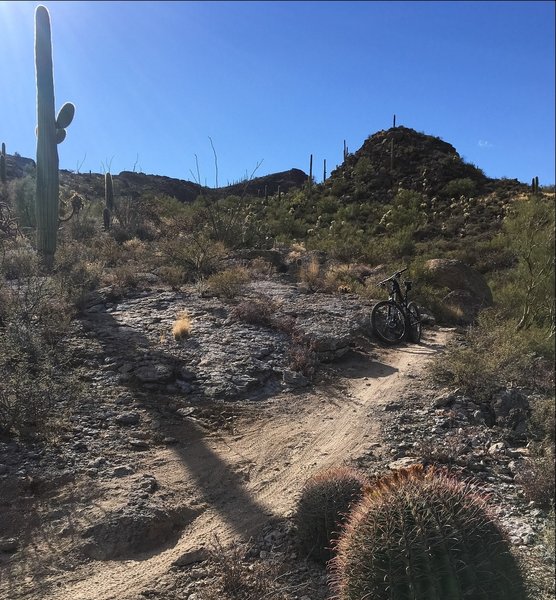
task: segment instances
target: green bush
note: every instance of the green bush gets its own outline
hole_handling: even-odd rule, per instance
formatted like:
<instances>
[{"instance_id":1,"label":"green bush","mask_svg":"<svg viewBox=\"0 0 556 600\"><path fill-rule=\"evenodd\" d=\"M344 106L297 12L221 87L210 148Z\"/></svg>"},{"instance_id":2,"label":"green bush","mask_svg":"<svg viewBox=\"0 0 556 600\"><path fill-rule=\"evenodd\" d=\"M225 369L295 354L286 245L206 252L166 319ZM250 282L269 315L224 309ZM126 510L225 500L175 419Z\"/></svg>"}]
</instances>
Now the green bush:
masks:
<instances>
[{"instance_id":1,"label":"green bush","mask_svg":"<svg viewBox=\"0 0 556 600\"><path fill-rule=\"evenodd\" d=\"M413 467L387 476L370 489L352 513L338 542L337 555L332 561L337 600L407 600L450 600L454 599L525 600L527 596L518 563L512 556L508 540L488 510L485 502L474 493L470 485L459 482L444 472Z\"/></svg>"},{"instance_id":2,"label":"green bush","mask_svg":"<svg viewBox=\"0 0 556 600\"><path fill-rule=\"evenodd\" d=\"M241 293L245 285L250 278L246 269L238 267L215 273L205 280L209 291L216 296L231 300Z\"/></svg>"},{"instance_id":3,"label":"green bush","mask_svg":"<svg viewBox=\"0 0 556 600\"><path fill-rule=\"evenodd\" d=\"M447 184L446 184L442 190L442 195L449 198L459 198L460 196L469 197L473 196L476 191L476 184L472 179L468 178L453 179Z\"/></svg>"},{"instance_id":4,"label":"green bush","mask_svg":"<svg viewBox=\"0 0 556 600\"><path fill-rule=\"evenodd\" d=\"M505 321L499 317L496 309L488 309L480 313L477 326L470 328L464 340L449 344L446 350L431 366L431 371L434 377L439 383L460 388L463 392L478 400L487 400L494 391L510 382L518 381L522 385L545 392L551 389L554 381L552 372L553 356L553 345L543 329L532 328L527 331L516 331L515 321Z\"/></svg>"}]
</instances>

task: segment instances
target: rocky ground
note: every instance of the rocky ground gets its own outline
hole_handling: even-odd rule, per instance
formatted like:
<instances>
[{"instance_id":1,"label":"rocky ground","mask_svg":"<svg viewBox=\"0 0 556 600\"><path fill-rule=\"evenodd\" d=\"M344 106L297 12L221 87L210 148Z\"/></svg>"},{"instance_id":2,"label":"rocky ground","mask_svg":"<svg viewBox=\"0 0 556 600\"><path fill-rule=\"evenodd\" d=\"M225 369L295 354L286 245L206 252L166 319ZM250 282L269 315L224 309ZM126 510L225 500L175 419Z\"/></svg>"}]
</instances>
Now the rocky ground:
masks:
<instances>
[{"instance_id":1,"label":"rocky ground","mask_svg":"<svg viewBox=\"0 0 556 600\"><path fill-rule=\"evenodd\" d=\"M68 343L86 393L75 407L59 405L61 424L47 444L0 440L0 597L4 600L89 600L259 598L322 600L329 597L325 570L298 555L291 516L300 487L318 469L337 464L356 464L371 475L416 462L443 464L474 480L491 496L491 504L531 572L535 598L553 598L553 560L543 538L547 515L525 501L515 476L528 452L522 433L527 396L516 390L503 390L490 406L478 405L456 391L433 387L425 369L455 332L429 327L421 344L382 348L369 338L369 305L353 295L306 294L295 284L277 278L252 282L234 302L206 297L194 288L179 292L158 288L155 280L124 299L105 289L91 298ZM233 307L242 301L264 298L277 301L273 326L251 325L233 317ZM176 317L186 309L192 320L191 335L177 342L170 333ZM321 364L315 377L295 369L302 349L309 364Z\"/></svg>"}]
</instances>

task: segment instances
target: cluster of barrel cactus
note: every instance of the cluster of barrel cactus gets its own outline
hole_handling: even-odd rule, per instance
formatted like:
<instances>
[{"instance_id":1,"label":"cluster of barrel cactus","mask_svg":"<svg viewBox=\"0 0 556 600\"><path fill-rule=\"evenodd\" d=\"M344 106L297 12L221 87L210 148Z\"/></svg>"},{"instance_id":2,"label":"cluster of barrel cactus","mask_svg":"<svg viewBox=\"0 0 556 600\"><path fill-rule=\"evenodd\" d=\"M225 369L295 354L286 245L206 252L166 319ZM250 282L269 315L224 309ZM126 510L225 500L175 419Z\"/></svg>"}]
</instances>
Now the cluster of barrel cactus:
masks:
<instances>
[{"instance_id":1,"label":"cluster of barrel cactus","mask_svg":"<svg viewBox=\"0 0 556 600\"><path fill-rule=\"evenodd\" d=\"M333 558L329 561L336 600L526 600L528 596L518 563L511 553L508 539L489 510L486 501L471 484L459 480L445 471L416 465L376 479L371 483L362 475L350 469L331 470L317 475L307 482L298 505L296 517L301 546L313 558L324 560L330 556L331 540L337 538L332 547Z\"/></svg>"},{"instance_id":2,"label":"cluster of barrel cactus","mask_svg":"<svg viewBox=\"0 0 556 600\"><path fill-rule=\"evenodd\" d=\"M75 112L75 106L70 103L65 103L55 117L55 107L50 18L47 8L43 6L38 6L35 13L35 55L37 98L37 105L36 202L37 236L37 248L47 270L52 267L56 246L59 221L59 162L57 144L62 142L66 136L66 129L72 122Z\"/></svg>"}]
</instances>

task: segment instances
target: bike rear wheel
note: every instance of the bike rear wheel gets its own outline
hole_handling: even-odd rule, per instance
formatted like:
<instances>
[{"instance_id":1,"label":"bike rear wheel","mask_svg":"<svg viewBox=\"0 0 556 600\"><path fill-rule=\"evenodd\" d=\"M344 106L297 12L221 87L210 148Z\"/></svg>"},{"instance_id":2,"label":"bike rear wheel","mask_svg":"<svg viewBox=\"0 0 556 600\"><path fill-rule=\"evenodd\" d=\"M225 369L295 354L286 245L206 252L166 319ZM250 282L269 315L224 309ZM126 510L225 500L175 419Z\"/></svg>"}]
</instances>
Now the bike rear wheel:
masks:
<instances>
[{"instance_id":1,"label":"bike rear wheel","mask_svg":"<svg viewBox=\"0 0 556 600\"><path fill-rule=\"evenodd\" d=\"M394 303L390 301L383 301L376 304L373 308L371 315L371 323L374 331L379 338L385 343L392 344L401 341L404 337L406 330L406 324L404 315L401 309Z\"/></svg>"},{"instance_id":2,"label":"bike rear wheel","mask_svg":"<svg viewBox=\"0 0 556 600\"><path fill-rule=\"evenodd\" d=\"M422 328L420 310L415 302L409 302L407 309L408 314L407 335L409 340L414 343L419 343L421 338Z\"/></svg>"}]
</instances>

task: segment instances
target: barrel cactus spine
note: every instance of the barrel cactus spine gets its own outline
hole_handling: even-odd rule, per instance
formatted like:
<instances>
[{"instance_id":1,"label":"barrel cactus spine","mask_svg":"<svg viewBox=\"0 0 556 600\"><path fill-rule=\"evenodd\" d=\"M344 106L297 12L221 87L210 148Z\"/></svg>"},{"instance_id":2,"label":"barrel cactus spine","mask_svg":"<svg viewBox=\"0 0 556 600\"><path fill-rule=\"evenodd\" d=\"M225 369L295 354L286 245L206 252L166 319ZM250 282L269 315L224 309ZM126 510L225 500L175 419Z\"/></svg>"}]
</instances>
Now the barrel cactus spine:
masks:
<instances>
[{"instance_id":1,"label":"barrel cactus spine","mask_svg":"<svg viewBox=\"0 0 556 600\"><path fill-rule=\"evenodd\" d=\"M47 270L52 268L57 241L57 233L59 222L59 161L57 145L65 139L66 133L65 129L71 124L75 111L74 105L70 103L64 104L56 117L55 107L50 17L46 6L37 6L35 13L35 57L37 100L37 140L36 167L37 171L36 190L37 249Z\"/></svg>"},{"instance_id":2,"label":"barrel cactus spine","mask_svg":"<svg viewBox=\"0 0 556 600\"><path fill-rule=\"evenodd\" d=\"M375 483L351 514L337 546L337 554L331 563L338 600L392 600L411 598L415 600L527 600L527 594L517 560L512 556L507 538L491 515L486 502L470 484L459 481L444 471L416 467L402 470Z\"/></svg>"}]
</instances>

